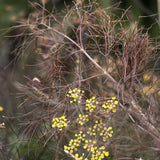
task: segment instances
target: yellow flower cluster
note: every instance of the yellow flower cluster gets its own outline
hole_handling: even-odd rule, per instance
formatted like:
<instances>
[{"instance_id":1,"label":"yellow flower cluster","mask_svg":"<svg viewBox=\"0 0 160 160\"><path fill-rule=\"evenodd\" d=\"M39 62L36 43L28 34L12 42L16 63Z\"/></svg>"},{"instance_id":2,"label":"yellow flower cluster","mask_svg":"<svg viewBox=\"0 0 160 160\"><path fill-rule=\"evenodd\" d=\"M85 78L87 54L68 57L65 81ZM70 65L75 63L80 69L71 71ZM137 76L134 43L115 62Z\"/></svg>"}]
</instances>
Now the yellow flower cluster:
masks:
<instances>
[{"instance_id":1,"label":"yellow flower cluster","mask_svg":"<svg viewBox=\"0 0 160 160\"><path fill-rule=\"evenodd\" d=\"M96 138L98 137L102 138L102 141L105 142L110 137L112 137L113 132L112 127L108 127L107 129L106 125L101 121L103 120L98 120L100 121L95 121L95 123L93 127L92 128L90 127L86 134L81 131L77 134L75 134L76 139L71 139L69 143L69 146L64 146L64 148L65 152L70 154L71 156L77 160L83 160L81 159L88 160L89 160L88 157L91 160L101 160L104 158L109 156L109 152L104 150L106 150L107 149L103 146L98 146L97 143ZM81 152L81 155L76 152L80 150ZM82 146L84 151L81 151L82 148Z\"/></svg>"},{"instance_id":2,"label":"yellow flower cluster","mask_svg":"<svg viewBox=\"0 0 160 160\"><path fill-rule=\"evenodd\" d=\"M58 118L56 117L57 118L53 118L52 123L53 121L52 128L56 128L57 127L61 132L62 130L62 128L67 127L67 122L66 124L67 118L66 120L65 116L62 116Z\"/></svg>"},{"instance_id":3,"label":"yellow flower cluster","mask_svg":"<svg viewBox=\"0 0 160 160\"><path fill-rule=\"evenodd\" d=\"M92 155L91 160L100 160L104 159L104 158L109 156L109 152L107 151L105 151L105 147L104 146L100 147L98 150L97 147L91 147L91 149ZM94 153L94 154L93 155L93 153Z\"/></svg>"},{"instance_id":4,"label":"yellow flower cluster","mask_svg":"<svg viewBox=\"0 0 160 160\"><path fill-rule=\"evenodd\" d=\"M92 128L90 127L88 132L87 130L87 134L89 134L91 136L100 136L101 137L103 142L107 142L105 141L110 137L112 137L113 133L112 127L108 127L107 129L106 125L101 121L103 120L98 120L100 121L95 121L95 123L93 127Z\"/></svg>"},{"instance_id":5,"label":"yellow flower cluster","mask_svg":"<svg viewBox=\"0 0 160 160\"><path fill-rule=\"evenodd\" d=\"M82 133L84 132L80 131L79 134L75 134L76 139L75 137L75 139L71 139L69 142L69 146L64 146L64 150L65 152L70 154L71 156L77 160L83 160L84 158L84 154L83 152L81 156L77 153L75 154L73 153L78 151L78 147L79 147L82 141L85 141L85 138L84 138L86 135Z\"/></svg>"},{"instance_id":6,"label":"yellow flower cluster","mask_svg":"<svg viewBox=\"0 0 160 160\"><path fill-rule=\"evenodd\" d=\"M155 91L153 87L149 86L144 86L142 90L142 91L144 94L149 96L150 95L154 93Z\"/></svg>"},{"instance_id":7,"label":"yellow flower cluster","mask_svg":"<svg viewBox=\"0 0 160 160\"><path fill-rule=\"evenodd\" d=\"M111 110L113 113L116 112L116 108L118 104L118 100L116 100L116 97L111 97L113 98L109 100L104 104L102 104L103 111L109 113Z\"/></svg>"},{"instance_id":8,"label":"yellow flower cluster","mask_svg":"<svg viewBox=\"0 0 160 160\"><path fill-rule=\"evenodd\" d=\"M70 139L68 146L64 146L64 150L68 155L76 160L101 160L109 156L109 153L104 145L104 144L107 140L107 139L111 138L113 134L113 130L112 127L107 127L105 123L101 120L103 119L97 120L93 123L91 123L91 126L85 127L87 126L83 126L85 123L89 121L89 115L78 114L77 122L81 125L81 130L83 127L84 131L80 131L76 134L74 138ZM110 112L116 112L116 108L118 104L118 100L114 97L113 97L103 104L101 105L100 106L98 100L97 102L95 96L91 97L91 98L86 100L85 106L85 110L88 112L92 113L96 111L101 111L109 113ZM70 103L80 103L84 93L84 91L76 88L72 90L68 90L67 97L71 98ZM65 126L62 124L63 125L59 128L61 129ZM66 123L65 120L64 123ZM56 126L56 125L57 124L53 125ZM90 124L90 123L86 123L89 124Z\"/></svg>"},{"instance_id":9,"label":"yellow flower cluster","mask_svg":"<svg viewBox=\"0 0 160 160\"><path fill-rule=\"evenodd\" d=\"M84 123L89 121L88 115L85 115L79 114L79 118L77 118L77 122L81 125L85 124Z\"/></svg>"},{"instance_id":10,"label":"yellow flower cluster","mask_svg":"<svg viewBox=\"0 0 160 160\"><path fill-rule=\"evenodd\" d=\"M85 143L86 144L82 147L85 149L89 152L91 153L91 155L90 159L93 160L102 160L104 158L109 156L109 152L104 150L106 149L104 146L98 147L94 144L96 144L96 141L94 140L88 140L90 141L86 140ZM86 160L89 160L87 157Z\"/></svg>"},{"instance_id":11,"label":"yellow flower cluster","mask_svg":"<svg viewBox=\"0 0 160 160\"><path fill-rule=\"evenodd\" d=\"M0 108L0 112L4 110L4 109L1 105Z\"/></svg>"},{"instance_id":12,"label":"yellow flower cluster","mask_svg":"<svg viewBox=\"0 0 160 160\"><path fill-rule=\"evenodd\" d=\"M147 73L143 75L143 79L145 82L151 80L151 76L153 75Z\"/></svg>"},{"instance_id":13,"label":"yellow flower cluster","mask_svg":"<svg viewBox=\"0 0 160 160\"><path fill-rule=\"evenodd\" d=\"M91 112L93 112L96 108L97 103L98 105L98 101L96 101L94 96L91 98L86 100L86 106L85 110Z\"/></svg>"},{"instance_id":14,"label":"yellow flower cluster","mask_svg":"<svg viewBox=\"0 0 160 160\"><path fill-rule=\"evenodd\" d=\"M70 101L70 103L77 102L75 103L80 103L81 100L84 93L84 91L76 88L72 90L69 90L67 96L68 97L69 97L73 99L73 100Z\"/></svg>"}]
</instances>

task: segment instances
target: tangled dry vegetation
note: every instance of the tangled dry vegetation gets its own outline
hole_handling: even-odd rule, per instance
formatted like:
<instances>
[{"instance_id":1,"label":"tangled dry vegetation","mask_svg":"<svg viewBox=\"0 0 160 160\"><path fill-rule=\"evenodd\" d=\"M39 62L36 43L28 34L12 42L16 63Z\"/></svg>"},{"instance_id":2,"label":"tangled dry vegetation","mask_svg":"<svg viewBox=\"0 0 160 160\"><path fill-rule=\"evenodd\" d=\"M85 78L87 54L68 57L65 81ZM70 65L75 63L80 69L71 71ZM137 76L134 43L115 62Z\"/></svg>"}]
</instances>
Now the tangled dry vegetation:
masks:
<instances>
[{"instance_id":1,"label":"tangled dry vegetation","mask_svg":"<svg viewBox=\"0 0 160 160\"><path fill-rule=\"evenodd\" d=\"M23 101L19 106L20 113L16 118L20 126L19 131L19 136L16 156L19 157L23 152L23 158L26 159L30 157L37 159L44 159L48 156L51 159L94 159L145 159L158 159L160 156L160 129L159 120L160 110L159 106L160 92L160 82L157 69L159 59L158 54L159 47L155 42L151 40L147 32L143 27L139 27L136 23L132 26L128 25L124 12L121 17L116 17L113 13L113 7L105 9L98 4L93 2L86 4L79 1L75 1L73 6L67 6L65 11L61 14L55 13L49 13L44 7L37 4L32 5L37 8L25 22L14 28L19 28L23 31L24 41L22 49L19 53L21 58L31 55L35 57L34 61L30 67L32 72L31 76L27 78L26 84L18 83L15 84L19 91L19 95Z\"/></svg>"}]
</instances>

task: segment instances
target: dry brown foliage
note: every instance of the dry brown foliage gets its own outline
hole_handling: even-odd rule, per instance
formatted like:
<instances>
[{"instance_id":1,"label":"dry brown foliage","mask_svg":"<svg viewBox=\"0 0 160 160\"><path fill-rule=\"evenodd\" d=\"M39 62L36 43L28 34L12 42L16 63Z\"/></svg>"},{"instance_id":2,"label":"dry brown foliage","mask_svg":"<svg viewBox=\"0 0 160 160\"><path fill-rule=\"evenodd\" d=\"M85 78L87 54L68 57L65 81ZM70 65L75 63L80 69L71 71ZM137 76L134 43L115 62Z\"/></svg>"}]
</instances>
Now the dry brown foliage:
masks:
<instances>
[{"instance_id":1,"label":"dry brown foliage","mask_svg":"<svg viewBox=\"0 0 160 160\"><path fill-rule=\"evenodd\" d=\"M66 97L68 90L77 87L86 91L86 96L96 95L100 101L112 96L116 96L120 103L117 113L110 119L115 129L115 134L110 145L112 159L137 159L141 157L145 159L147 156L156 158L159 157L160 145L160 138L159 113L160 115L159 102L160 95L159 88L159 80L158 75L154 74L152 65L158 57L159 46L152 41L147 32L143 27L138 27L137 23L131 26L129 26L124 13L121 17L116 17L113 13L114 7L103 9L99 4L91 2L87 4L75 0L73 7L68 7L64 12L64 16L48 12L44 7L37 4L33 4L38 9L22 24L18 26L23 32L25 36L25 41L21 51L21 56L25 56L28 49L35 57L32 74L28 79L27 85L16 83L17 88L21 91L20 96L24 96L23 103L19 106L19 110L23 110L23 114L17 118L22 128L22 136L32 139L36 135L44 140L44 149L53 138L57 139L58 152L62 153L63 148L60 148L67 133L59 134L51 129L51 124L52 118L63 114L68 115L70 121L74 123L75 118L79 111L74 109L74 106L69 103ZM144 88L147 83L152 88L152 92L148 89L148 95ZM151 78L147 82L144 75L148 75L152 72ZM77 131L76 127L72 130ZM153 78L157 80L152 81Z\"/></svg>"}]
</instances>

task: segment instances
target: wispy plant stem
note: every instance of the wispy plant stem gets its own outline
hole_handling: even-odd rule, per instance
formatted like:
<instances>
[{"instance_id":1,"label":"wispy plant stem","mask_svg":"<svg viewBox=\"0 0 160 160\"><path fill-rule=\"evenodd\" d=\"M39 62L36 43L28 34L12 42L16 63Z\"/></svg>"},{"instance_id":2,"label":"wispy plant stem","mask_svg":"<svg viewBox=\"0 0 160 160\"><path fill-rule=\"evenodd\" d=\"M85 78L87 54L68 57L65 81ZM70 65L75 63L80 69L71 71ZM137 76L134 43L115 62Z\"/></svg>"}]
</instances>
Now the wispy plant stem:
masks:
<instances>
[{"instance_id":1,"label":"wispy plant stem","mask_svg":"<svg viewBox=\"0 0 160 160\"><path fill-rule=\"evenodd\" d=\"M59 32L59 31L44 24L42 25L44 25L50 30L51 30L66 38L81 50L92 63L104 73L104 75L106 75L113 83L118 84L116 80L108 73L107 74L106 70L103 69L99 64L95 62L93 58L82 48L84 47L82 47L77 43L65 34L61 32Z\"/></svg>"}]
</instances>

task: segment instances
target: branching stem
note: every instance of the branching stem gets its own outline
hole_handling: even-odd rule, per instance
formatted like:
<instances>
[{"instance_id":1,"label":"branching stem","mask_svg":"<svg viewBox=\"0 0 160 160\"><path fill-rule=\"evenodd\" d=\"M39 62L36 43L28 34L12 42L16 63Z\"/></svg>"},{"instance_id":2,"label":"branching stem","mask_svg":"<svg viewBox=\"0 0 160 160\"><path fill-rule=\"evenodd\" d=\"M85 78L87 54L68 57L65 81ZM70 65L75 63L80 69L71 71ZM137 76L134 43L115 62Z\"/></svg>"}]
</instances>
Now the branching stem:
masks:
<instances>
[{"instance_id":1,"label":"branching stem","mask_svg":"<svg viewBox=\"0 0 160 160\"><path fill-rule=\"evenodd\" d=\"M92 57L82 48L84 47L82 47L77 43L65 34L61 32L59 32L59 31L44 24L42 25L46 25L44 26L48 28L48 29L53 31L66 38L81 50L92 63L104 73L104 75L106 75L111 81L117 85L118 84L116 80L108 73L107 74L106 70L103 69L99 64L94 61L94 59L92 59Z\"/></svg>"}]
</instances>

